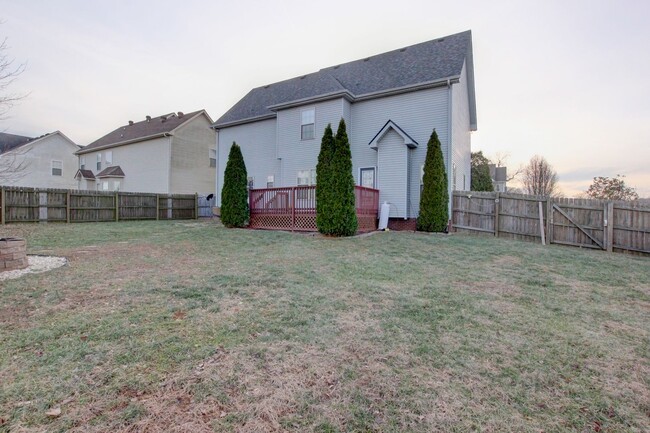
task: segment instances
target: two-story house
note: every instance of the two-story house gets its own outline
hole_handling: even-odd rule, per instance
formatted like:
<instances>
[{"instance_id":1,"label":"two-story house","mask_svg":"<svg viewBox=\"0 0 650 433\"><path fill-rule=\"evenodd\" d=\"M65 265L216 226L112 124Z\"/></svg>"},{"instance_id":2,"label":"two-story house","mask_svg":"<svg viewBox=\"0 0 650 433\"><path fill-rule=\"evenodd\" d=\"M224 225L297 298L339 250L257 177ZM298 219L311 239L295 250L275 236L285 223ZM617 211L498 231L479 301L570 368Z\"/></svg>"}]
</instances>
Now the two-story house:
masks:
<instances>
[{"instance_id":1,"label":"two-story house","mask_svg":"<svg viewBox=\"0 0 650 433\"><path fill-rule=\"evenodd\" d=\"M77 169L77 158L74 153L80 148L59 130L34 138L0 132L0 184L10 186L45 188L60 188L65 189L76 188L76 183L73 177Z\"/></svg>"},{"instance_id":2,"label":"two-story house","mask_svg":"<svg viewBox=\"0 0 650 433\"><path fill-rule=\"evenodd\" d=\"M156 117L146 116L146 119L138 122L130 121L76 152L79 159L79 169L75 175L79 189L163 193L190 193L209 194L214 192L216 171L215 133L211 126L213 121L204 109L186 114L181 112L168 114Z\"/></svg>"},{"instance_id":3,"label":"two-story house","mask_svg":"<svg viewBox=\"0 0 650 433\"><path fill-rule=\"evenodd\" d=\"M241 147L248 173L250 187L257 188L280 186L308 185L316 183L315 172L323 130L330 123L335 131L341 118L345 120L352 153L353 173L358 185L380 189L380 202L390 203L390 227L413 227L419 210L422 175L429 137L435 128L441 141L449 182L448 191L470 189L470 132L477 128L471 31L467 31L324 69L317 72L253 89L213 124L217 134L219 168L216 183L217 205L220 206L225 166L231 144L236 141Z\"/></svg>"}]
</instances>

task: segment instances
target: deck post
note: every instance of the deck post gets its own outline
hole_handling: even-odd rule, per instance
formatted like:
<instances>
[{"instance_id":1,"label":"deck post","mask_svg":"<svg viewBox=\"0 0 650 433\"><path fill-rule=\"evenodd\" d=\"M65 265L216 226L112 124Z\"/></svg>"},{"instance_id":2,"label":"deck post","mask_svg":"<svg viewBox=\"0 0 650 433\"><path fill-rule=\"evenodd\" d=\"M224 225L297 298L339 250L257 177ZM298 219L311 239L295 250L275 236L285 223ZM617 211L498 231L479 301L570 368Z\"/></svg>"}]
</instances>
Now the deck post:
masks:
<instances>
[{"instance_id":1,"label":"deck post","mask_svg":"<svg viewBox=\"0 0 650 433\"><path fill-rule=\"evenodd\" d=\"M292 190L291 197L291 209L292 213L291 222L291 231L294 231L295 225L295 214L296 194L296 187L291 187L291 192Z\"/></svg>"}]
</instances>

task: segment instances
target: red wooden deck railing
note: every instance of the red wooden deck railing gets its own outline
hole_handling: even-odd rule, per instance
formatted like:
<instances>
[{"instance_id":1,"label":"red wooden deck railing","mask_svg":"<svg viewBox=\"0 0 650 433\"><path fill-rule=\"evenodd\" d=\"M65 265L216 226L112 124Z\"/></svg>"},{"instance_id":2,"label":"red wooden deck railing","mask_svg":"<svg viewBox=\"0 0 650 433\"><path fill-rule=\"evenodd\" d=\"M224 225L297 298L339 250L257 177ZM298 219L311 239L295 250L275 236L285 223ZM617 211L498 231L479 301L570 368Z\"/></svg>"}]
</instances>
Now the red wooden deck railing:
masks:
<instances>
[{"instance_id":1,"label":"red wooden deck railing","mask_svg":"<svg viewBox=\"0 0 650 433\"><path fill-rule=\"evenodd\" d=\"M316 222L316 186L297 186L295 187L282 187L259 189L251 189L249 193L250 215L250 227L258 229L286 230L297 231L317 231ZM359 232L366 232L376 230L378 213L379 190L355 185L355 203Z\"/></svg>"}]
</instances>

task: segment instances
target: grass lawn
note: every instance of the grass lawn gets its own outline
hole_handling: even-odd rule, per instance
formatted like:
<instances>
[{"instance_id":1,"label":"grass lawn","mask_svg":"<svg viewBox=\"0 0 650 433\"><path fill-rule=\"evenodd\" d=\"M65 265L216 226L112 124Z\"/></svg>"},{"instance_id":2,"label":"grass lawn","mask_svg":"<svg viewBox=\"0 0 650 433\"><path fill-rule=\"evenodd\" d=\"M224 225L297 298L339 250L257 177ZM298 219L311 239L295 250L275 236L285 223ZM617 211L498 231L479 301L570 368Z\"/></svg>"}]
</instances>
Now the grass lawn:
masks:
<instances>
[{"instance_id":1,"label":"grass lawn","mask_svg":"<svg viewBox=\"0 0 650 433\"><path fill-rule=\"evenodd\" d=\"M203 431L392 432L642 432L650 430L650 258L463 235L448 236L390 232L350 239L331 239L287 233L226 229L211 221L22 225L0 227L0 236L15 235L27 237L29 252L65 256L70 265L48 272L0 282L0 432Z\"/></svg>"}]
</instances>

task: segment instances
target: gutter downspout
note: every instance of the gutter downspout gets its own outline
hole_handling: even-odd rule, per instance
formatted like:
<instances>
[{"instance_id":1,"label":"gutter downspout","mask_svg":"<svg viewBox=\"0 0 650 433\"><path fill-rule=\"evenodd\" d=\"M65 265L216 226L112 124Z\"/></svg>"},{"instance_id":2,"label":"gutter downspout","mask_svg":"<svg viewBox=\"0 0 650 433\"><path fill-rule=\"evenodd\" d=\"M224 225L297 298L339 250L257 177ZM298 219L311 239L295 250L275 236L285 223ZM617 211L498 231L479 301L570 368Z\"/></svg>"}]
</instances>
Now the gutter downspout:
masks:
<instances>
[{"instance_id":1,"label":"gutter downspout","mask_svg":"<svg viewBox=\"0 0 650 433\"><path fill-rule=\"evenodd\" d=\"M448 198L449 196L448 205L448 222L451 221L452 215L452 209L453 193L452 188L453 182L451 177L453 176L453 168L452 154L453 156L452 139L453 134L452 125L452 88L451 81L447 79L448 97L448 133L447 148L448 152L447 159L448 187Z\"/></svg>"},{"instance_id":2,"label":"gutter downspout","mask_svg":"<svg viewBox=\"0 0 650 433\"><path fill-rule=\"evenodd\" d=\"M221 206L220 201L221 200L219 186L219 180L220 172L221 168L219 155L220 151L219 142L219 130L215 128L215 134L216 132L215 139L216 166L215 185L215 206Z\"/></svg>"},{"instance_id":3,"label":"gutter downspout","mask_svg":"<svg viewBox=\"0 0 650 433\"><path fill-rule=\"evenodd\" d=\"M167 194L171 194L172 192L172 140L173 136L169 135L169 149L168 170L168 181Z\"/></svg>"}]
</instances>

